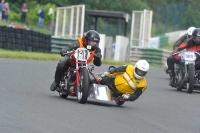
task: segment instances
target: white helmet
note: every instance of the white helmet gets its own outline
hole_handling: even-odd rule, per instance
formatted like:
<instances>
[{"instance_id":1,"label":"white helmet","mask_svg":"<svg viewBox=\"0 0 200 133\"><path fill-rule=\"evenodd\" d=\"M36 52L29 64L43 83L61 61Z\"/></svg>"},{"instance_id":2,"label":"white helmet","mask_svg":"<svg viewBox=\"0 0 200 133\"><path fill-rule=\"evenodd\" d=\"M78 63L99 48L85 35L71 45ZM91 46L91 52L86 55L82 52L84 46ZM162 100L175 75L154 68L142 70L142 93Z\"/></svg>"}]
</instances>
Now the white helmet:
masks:
<instances>
[{"instance_id":1,"label":"white helmet","mask_svg":"<svg viewBox=\"0 0 200 133\"><path fill-rule=\"evenodd\" d=\"M189 29L188 27L187 34L187 38L191 38L189 37L192 36L192 32L195 31L193 30L197 28L194 27L190 27Z\"/></svg>"},{"instance_id":2,"label":"white helmet","mask_svg":"<svg viewBox=\"0 0 200 133\"><path fill-rule=\"evenodd\" d=\"M147 73L149 69L149 63L145 60L140 60L136 62L134 70L134 74L135 78L140 79L144 78L144 77Z\"/></svg>"}]
</instances>

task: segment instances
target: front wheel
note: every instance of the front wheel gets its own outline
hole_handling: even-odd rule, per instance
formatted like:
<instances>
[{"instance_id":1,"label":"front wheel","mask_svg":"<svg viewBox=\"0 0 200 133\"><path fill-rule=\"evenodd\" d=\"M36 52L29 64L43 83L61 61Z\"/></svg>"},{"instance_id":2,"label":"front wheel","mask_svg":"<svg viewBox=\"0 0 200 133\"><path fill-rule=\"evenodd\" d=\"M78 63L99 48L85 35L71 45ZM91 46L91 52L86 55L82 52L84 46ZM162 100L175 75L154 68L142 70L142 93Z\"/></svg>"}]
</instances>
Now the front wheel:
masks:
<instances>
[{"instance_id":1,"label":"front wheel","mask_svg":"<svg viewBox=\"0 0 200 133\"><path fill-rule=\"evenodd\" d=\"M194 86L194 65L193 64L189 64L188 67L188 78L187 89L187 93L191 93L190 94L193 92Z\"/></svg>"},{"instance_id":2,"label":"front wheel","mask_svg":"<svg viewBox=\"0 0 200 133\"><path fill-rule=\"evenodd\" d=\"M80 71L80 85L81 86L77 87L77 99L79 103L85 104L86 100L87 101L89 89L89 77L88 70L85 68L81 68Z\"/></svg>"}]
</instances>

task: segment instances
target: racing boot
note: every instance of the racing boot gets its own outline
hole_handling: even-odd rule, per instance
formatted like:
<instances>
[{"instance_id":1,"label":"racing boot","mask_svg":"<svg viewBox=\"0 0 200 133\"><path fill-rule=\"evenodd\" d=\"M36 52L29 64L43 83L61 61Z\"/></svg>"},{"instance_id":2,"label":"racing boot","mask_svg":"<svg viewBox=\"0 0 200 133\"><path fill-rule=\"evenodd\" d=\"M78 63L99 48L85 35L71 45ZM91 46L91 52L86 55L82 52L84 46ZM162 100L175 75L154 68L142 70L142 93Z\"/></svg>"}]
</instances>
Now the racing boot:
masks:
<instances>
[{"instance_id":1,"label":"racing boot","mask_svg":"<svg viewBox=\"0 0 200 133\"><path fill-rule=\"evenodd\" d=\"M167 67L165 70L166 74L169 74L170 72L170 71Z\"/></svg>"},{"instance_id":2,"label":"racing boot","mask_svg":"<svg viewBox=\"0 0 200 133\"><path fill-rule=\"evenodd\" d=\"M175 77L174 76L170 76L170 80L169 84L170 86L175 87Z\"/></svg>"},{"instance_id":3,"label":"racing boot","mask_svg":"<svg viewBox=\"0 0 200 133\"><path fill-rule=\"evenodd\" d=\"M59 84L59 82L55 81L51 84L50 90L53 91L55 91L57 88Z\"/></svg>"}]
</instances>

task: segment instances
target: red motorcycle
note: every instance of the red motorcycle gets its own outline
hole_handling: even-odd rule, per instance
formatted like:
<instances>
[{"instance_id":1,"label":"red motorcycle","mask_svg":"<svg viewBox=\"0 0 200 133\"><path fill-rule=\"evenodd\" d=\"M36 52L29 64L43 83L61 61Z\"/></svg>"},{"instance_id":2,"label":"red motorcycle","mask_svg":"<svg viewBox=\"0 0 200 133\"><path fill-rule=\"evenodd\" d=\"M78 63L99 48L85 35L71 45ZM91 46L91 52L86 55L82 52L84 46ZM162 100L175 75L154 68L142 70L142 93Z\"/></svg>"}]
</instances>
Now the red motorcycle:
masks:
<instances>
[{"instance_id":1,"label":"red motorcycle","mask_svg":"<svg viewBox=\"0 0 200 133\"><path fill-rule=\"evenodd\" d=\"M66 53L63 55L68 55L69 57L70 62L70 66L69 68L64 74L62 78L57 91L58 91L60 96L64 98L66 98L69 96L77 97L77 101L80 103L85 104L86 100L87 101L89 89L90 77L89 79L88 64L87 60L90 56L90 53L88 49L84 48L78 48L75 50L73 50Z\"/></svg>"}]
</instances>

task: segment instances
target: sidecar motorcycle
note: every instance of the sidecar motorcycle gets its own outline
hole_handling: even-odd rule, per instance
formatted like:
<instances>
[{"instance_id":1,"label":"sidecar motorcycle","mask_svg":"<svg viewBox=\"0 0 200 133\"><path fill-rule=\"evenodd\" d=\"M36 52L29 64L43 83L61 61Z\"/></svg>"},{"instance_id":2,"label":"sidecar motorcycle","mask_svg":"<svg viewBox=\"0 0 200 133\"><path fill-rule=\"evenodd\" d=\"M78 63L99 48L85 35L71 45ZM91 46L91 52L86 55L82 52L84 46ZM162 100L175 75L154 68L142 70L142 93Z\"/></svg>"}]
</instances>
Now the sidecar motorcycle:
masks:
<instances>
[{"instance_id":1,"label":"sidecar motorcycle","mask_svg":"<svg viewBox=\"0 0 200 133\"><path fill-rule=\"evenodd\" d=\"M90 68L90 73L97 82L98 84L93 83L93 84L90 85L90 87L88 97L93 98L98 100L107 101L115 101L118 106L119 104L119 106L124 104L125 102L125 101L122 97L121 95L117 96L118 97L114 96L113 97L113 92L109 89L107 85L101 85L98 81L94 75L94 73L92 73L93 68L94 70L94 65L91 70ZM111 66L107 69L109 70L115 68L114 66ZM99 73L96 75L100 75Z\"/></svg>"},{"instance_id":2,"label":"sidecar motorcycle","mask_svg":"<svg viewBox=\"0 0 200 133\"><path fill-rule=\"evenodd\" d=\"M88 63L87 60L90 56L90 54L94 54L95 56L95 53L91 53L88 49L84 48L78 48L78 49L70 51L69 51L63 55L69 56L70 63L70 67L66 71L62 77L61 81L57 89L56 90L62 98L66 98L69 96L73 97L77 97L77 101L82 104L86 103L88 97L100 100L109 101L110 101L114 100L118 106L124 104L125 100L122 99L122 97L113 97L111 92L107 86L106 85L94 84L90 85L90 76L88 75L92 75L96 80L98 82L92 71L93 69L94 71L94 66L88 67ZM109 69L113 68L115 66L110 66Z\"/></svg>"}]
</instances>

